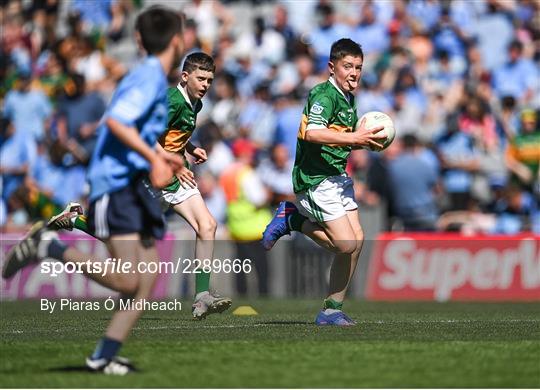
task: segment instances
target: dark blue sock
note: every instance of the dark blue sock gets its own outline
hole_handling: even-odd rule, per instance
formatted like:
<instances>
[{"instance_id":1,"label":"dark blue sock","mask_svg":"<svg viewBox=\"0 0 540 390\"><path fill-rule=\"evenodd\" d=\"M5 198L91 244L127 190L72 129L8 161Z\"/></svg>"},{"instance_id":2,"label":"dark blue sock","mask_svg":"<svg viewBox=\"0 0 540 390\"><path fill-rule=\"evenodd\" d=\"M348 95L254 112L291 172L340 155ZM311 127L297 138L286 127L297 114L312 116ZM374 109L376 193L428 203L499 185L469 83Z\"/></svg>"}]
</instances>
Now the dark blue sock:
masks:
<instances>
[{"instance_id":1,"label":"dark blue sock","mask_svg":"<svg viewBox=\"0 0 540 390\"><path fill-rule=\"evenodd\" d=\"M103 358L106 359L110 359L115 356L122 345L122 343L116 340L107 337L103 337L98 343L92 357L94 360Z\"/></svg>"},{"instance_id":2,"label":"dark blue sock","mask_svg":"<svg viewBox=\"0 0 540 390\"><path fill-rule=\"evenodd\" d=\"M48 257L62 261L64 253L67 249L67 247L64 243L57 239L52 239L48 246L46 251Z\"/></svg>"}]
</instances>

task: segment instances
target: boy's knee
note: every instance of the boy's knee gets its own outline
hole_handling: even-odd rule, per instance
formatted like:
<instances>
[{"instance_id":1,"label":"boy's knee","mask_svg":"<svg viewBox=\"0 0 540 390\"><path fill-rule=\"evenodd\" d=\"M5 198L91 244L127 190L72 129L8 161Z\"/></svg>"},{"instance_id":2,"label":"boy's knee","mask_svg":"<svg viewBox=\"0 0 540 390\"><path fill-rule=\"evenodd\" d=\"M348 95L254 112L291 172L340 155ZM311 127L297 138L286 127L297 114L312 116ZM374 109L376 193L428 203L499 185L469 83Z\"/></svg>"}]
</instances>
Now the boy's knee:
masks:
<instances>
[{"instance_id":1,"label":"boy's knee","mask_svg":"<svg viewBox=\"0 0 540 390\"><path fill-rule=\"evenodd\" d=\"M210 218L200 223L198 229L198 236L203 239L212 239L215 237L215 233L217 228L217 223L214 218Z\"/></svg>"},{"instance_id":2,"label":"boy's knee","mask_svg":"<svg viewBox=\"0 0 540 390\"><path fill-rule=\"evenodd\" d=\"M336 248L340 254L350 254L354 253L357 249L357 244L356 240L345 240L341 241L336 242Z\"/></svg>"}]
</instances>

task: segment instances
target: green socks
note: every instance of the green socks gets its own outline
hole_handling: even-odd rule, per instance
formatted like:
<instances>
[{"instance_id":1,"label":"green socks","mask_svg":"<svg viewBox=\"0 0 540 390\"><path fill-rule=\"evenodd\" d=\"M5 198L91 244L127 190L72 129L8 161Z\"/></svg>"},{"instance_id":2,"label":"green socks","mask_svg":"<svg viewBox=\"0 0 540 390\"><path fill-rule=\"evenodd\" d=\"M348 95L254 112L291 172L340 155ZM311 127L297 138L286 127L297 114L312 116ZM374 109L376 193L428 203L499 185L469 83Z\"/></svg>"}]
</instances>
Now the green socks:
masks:
<instances>
[{"instance_id":1,"label":"green socks","mask_svg":"<svg viewBox=\"0 0 540 390\"><path fill-rule=\"evenodd\" d=\"M201 270L201 272L196 274L195 282L195 286L196 294L199 294L200 292L209 291L210 279L211 274L210 273L206 273Z\"/></svg>"},{"instance_id":2,"label":"green socks","mask_svg":"<svg viewBox=\"0 0 540 390\"><path fill-rule=\"evenodd\" d=\"M81 215L77 217L76 217L74 221L73 227L76 229L86 233L93 236L93 234L89 231L87 222L87 218L85 215Z\"/></svg>"},{"instance_id":3,"label":"green socks","mask_svg":"<svg viewBox=\"0 0 540 390\"><path fill-rule=\"evenodd\" d=\"M342 310L343 302L339 302L334 300L330 298L324 300L323 309Z\"/></svg>"}]
</instances>

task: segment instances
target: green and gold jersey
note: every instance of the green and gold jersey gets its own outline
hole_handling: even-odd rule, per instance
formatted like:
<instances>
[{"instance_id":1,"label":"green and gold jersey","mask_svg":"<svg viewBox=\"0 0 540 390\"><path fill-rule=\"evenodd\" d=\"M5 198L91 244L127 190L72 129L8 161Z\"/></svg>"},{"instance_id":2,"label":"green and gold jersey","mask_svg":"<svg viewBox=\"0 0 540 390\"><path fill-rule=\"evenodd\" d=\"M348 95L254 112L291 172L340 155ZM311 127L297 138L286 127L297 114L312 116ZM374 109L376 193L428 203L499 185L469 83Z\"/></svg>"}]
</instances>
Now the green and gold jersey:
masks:
<instances>
[{"instance_id":1,"label":"green and gold jersey","mask_svg":"<svg viewBox=\"0 0 540 390\"><path fill-rule=\"evenodd\" d=\"M533 175L537 175L540 163L540 130L532 133L517 135L509 144L506 153L525 165L532 171Z\"/></svg>"},{"instance_id":2,"label":"green and gold jersey","mask_svg":"<svg viewBox=\"0 0 540 390\"><path fill-rule=\"evenodd\" d=\"M296 156L292 177L295 194L302 192L320 183L328 177L339 175L345 172L348 157L351 151L351 147L311 143L305 140L306 131L326 128L332 131L341 132L351 132L355 130L358 119L355 102L353 95L346 96L335 84L332 78L327 81L316 86L310 91L307 103L304 109L298 134Z\"/></svg>"},{"instance_id":3,"label":"green and gold jersey","mask_svg":"<svg viewBox=\"0 0 540 390\"><path fill-rule=\"evenodd\" d=\"M202 102L198 100L192 105L185 89L179 85L176 87L168 88L167 92L168 106L168 127L158 140L160 144L166 151L177 153L183 153L188 142L195 129L197 115L202 108Z\"/></svg>"}]
</instances>

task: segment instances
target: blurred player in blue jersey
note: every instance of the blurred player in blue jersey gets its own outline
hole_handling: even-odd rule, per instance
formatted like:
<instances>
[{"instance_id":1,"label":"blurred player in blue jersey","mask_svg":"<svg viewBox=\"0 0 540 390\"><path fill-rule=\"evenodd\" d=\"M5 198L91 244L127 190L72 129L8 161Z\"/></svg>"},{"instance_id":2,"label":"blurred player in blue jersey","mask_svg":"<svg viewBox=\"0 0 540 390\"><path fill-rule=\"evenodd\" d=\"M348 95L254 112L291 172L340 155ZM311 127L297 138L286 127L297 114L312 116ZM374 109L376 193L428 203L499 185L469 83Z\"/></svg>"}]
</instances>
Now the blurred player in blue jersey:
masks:
<instances>
[{"instance_id":1,"label":"blurred player in blue jersey","mask_svg":"<svg viewBox=\"0 0 540 390\"><path fill-rule=\"evenodd\" d=\"M91 233L105 242L113 258L131 262L133 272L99 274L90 272L93 267L88 262L88 255L67 246L58 239L55 232L46 228L42 221L34 225L29 234L8 253L3 271L4 278L10 277L26 265L48 258L80 264L86 275L104 286L120 292L123 298L129 298L141 303L150 297L157 273L139 273L138 269L148 269L149 264L159 262L154 240L163 238L165 228L164 219L159 200L152 195L150 185L159 189L166 187L183 164L181 157L166 153L156 142L167 126L167 75L179 66L183 50L182 19L174 11L159 7L152 7L139 14L136 23L136 39L148 55L141 64L131 71L120 83L100 124L98 141L89 166L88 179L91 188L88 224ZM143 310L116 310L103 338L98 343L94 353L87 360L87 367L91 370L112 374L123 375L135 369L127 359L119 358L117 354ZM91 259L90 263L104 260ZM140 268L137 263L146 263Z\"/></svg>"}]
</instances>

